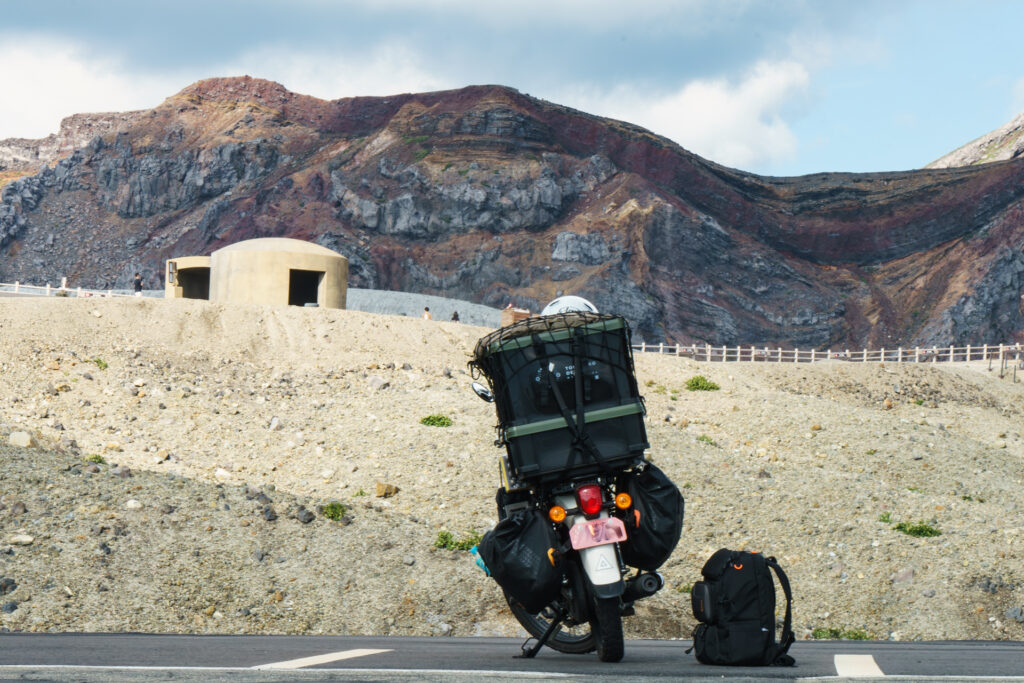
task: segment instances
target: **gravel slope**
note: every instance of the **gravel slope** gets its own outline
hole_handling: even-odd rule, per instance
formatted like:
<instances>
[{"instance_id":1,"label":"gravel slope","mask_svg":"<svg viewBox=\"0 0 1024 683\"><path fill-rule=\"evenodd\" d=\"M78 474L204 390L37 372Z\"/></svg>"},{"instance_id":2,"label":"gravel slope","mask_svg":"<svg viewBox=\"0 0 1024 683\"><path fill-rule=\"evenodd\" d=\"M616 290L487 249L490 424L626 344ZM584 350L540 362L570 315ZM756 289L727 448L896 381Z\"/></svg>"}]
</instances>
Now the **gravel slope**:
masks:
<instances>
[{"instance_id":1,"label":"gravel slope","mask_svg":"<svg viewBox=\"0 0 1024 683\"><path fill-rule=\"evenodd\" d=\"M483 532L494 523L494 409L472 395L464 365L483 328L348 311L227 307L195 301L0 299L0 625L9 630L484 635L520 634L494 583L477 570L468 553L433 548L439 530ZM1024 385L979 368L830 363L811 365L713 364L647 354L636 362L647 405L651 457L684 489L688 515L681 544L663 570L668 586L625 623L631 637L686 637L694 624L685 591L710 553L722 546L763 550L778 557L793 582L798 637L816 629L861 630L877 638L1024 639ZM936 538L913 538L894 529L896 523L922 521L942 530ZM687 392L685 381L699 373L722 385L718 392ZM334 500L347 507L342 521L326 520L319 507ZM419 419L438 412L454 419L450 428L424 427ZM21 431L37 442L26 448L7 444Z\"/></svg>"}]
</instances>

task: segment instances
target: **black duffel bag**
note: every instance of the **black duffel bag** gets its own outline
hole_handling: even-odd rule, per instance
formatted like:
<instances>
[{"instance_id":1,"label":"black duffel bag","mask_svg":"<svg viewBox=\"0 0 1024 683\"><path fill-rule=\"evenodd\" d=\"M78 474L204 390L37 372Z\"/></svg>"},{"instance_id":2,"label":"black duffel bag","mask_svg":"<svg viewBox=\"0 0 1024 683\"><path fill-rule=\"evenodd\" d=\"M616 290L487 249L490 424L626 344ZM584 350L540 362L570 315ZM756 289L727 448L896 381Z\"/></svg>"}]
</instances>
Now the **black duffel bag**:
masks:
<instances>
[{"instance_id":1,"label":"black duffel bag","mask_svg":"<svg viewBox=\"0 0 1024 683\"><path fill-rule=\"evenodd\" d=\"M564 571L562 559L555 549L559 546L557 537L550 523L539 510L531 510L516 513L498 523L495 528L486 533L479 545L479 552L491 575L508 594L521 603L529 613L538 613L558 597Z\"/></svg>"},{"instance_id":2,"label":"black duffel bag","mask_svg":"<svg viewBox=\"0 0 1024 683\"><path fill-rule=\"evenodd\" d=\"M680 538L684 515L684 500L679 490L658 467L649 463L640 471L634 470L620 474L617 484L617 491L628 493L632 499L632 507L625 515L628 540L620 545L623 560L627 565L648 571L655 571L669 558Z\"/></svg>"}]
</instances>

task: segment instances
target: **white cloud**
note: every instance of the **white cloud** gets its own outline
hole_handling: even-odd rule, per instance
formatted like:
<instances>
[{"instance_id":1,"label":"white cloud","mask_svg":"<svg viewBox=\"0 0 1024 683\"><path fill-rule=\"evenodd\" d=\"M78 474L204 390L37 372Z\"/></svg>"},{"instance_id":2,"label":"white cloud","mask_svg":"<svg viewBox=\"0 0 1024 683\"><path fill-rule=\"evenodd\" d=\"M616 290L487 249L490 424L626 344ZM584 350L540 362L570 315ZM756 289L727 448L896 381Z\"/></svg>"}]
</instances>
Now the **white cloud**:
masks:
<instances>
[{"instance_id":1,"label":"white cloud","mask_svg":"<svg viewBox=\"0 0 1024 683\"><path fill-rule=\"evenodd\" d=\"M798 141L783 117L783 112L807 93L810 80L807 70L796 61L760 62L742 79L734 83L721 79L692 81L676 92L665 94L647 94L631 86L621 86L613 92L595 95L582 94L566 104L599 114L635 123L673 140L692 152L721 164L746 169L784 161L796 155Z\"/></svg>"},{"instance_id":2,"label":"white cloud","mask_svg":"<svg viewBox=\"0 0 1024 683\"><path fill-rule=\"evenodd\" d=\"M360 54L347 54L341 51L326 50L298 52L288 46L265 46L249 52L223 66L219 75L246 74L279 82L290 90L326 99L359 96L378 96L461 87L464 83L454 83L437 73L429 72L421 66L424 62L414 51L400 44L380 44L370 51Z\"/></svg>"},{"instance_id":3,"label":"white cloud","mask_svg":"<svg viewBox=\"0 0 1024 683\"><path fill-rule=\"evenodd\" d=\"M57 131L62 118L76 113L132 110L153 107L184 85L170 73L159 76L133 74L114 58L89 54L83 48L52 38L12 38L0 36L0 94L0 139L11 137L40 138Z\"/></svg>"}]
</instances>

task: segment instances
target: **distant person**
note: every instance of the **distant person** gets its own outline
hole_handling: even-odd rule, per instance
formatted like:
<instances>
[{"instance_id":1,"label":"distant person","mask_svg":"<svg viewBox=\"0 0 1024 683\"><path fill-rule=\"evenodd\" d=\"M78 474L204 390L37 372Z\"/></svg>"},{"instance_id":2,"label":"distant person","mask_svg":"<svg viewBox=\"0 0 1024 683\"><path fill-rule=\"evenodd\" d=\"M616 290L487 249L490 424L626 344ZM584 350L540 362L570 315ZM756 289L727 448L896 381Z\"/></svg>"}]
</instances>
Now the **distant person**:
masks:
<instances>
[{"instance_id":1,"label":"distant person","mask_svg":"<svg viewBox=\"0 0 1024 683\"><path fill-rule=\"evenodd\" d=\"M136 272L134 276L133 284L136 297L141 297L143 289L143 279L140 273Z\"/></svg>"},{"instance_id":2,"label":"distant person","mask_svg":"<svg viewBox=\"0 0 1024 683\"><path fill-rule=\"evenodd\" d=\"M451 322L455 322L456 323L460 322L460 320L459 315L457 311L454 311L451 317Z\"/></svg>"},{"instance_id":3,"label":"distant person","mask_svg":"<svg viewBox=\"0 0 1024 683\"><path fill-rule=\"evenodd\" d=\"M433 318L431 313L429 307L425 307L422 315L422 319L427 320L432 320Z\"/></svg>"}]
</instances>

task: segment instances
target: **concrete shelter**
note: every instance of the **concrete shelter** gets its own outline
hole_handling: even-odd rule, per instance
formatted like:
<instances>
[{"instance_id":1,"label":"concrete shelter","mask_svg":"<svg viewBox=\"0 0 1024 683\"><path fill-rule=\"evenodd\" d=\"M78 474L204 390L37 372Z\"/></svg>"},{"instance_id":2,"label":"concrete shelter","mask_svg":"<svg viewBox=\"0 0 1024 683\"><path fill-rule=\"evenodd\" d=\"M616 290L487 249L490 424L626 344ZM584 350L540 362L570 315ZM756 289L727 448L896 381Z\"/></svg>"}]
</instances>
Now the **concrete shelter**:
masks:
<instances>
[{"instance_id":1,"label":"concrete shelter","mask_svg":"<svg viewBox=\"0 0 1024 683\"><path fill-rule=\"evenodd\" d=\"M179 285L182 293L172 292L170 273L171 263L177 268L176 283L182 280L182 267L200 268L199 263L188 260L208 258L208 297L193 296L217 302L248 303L279 305L313 305L330 308L346 308L348 262L345 257L330 249L310 242L287 238L260 238L236 243L215 251L208 257L185 257L168 261L168 276L167 296L188 296L186 287Z\"/></svg>"}]
</instances>

